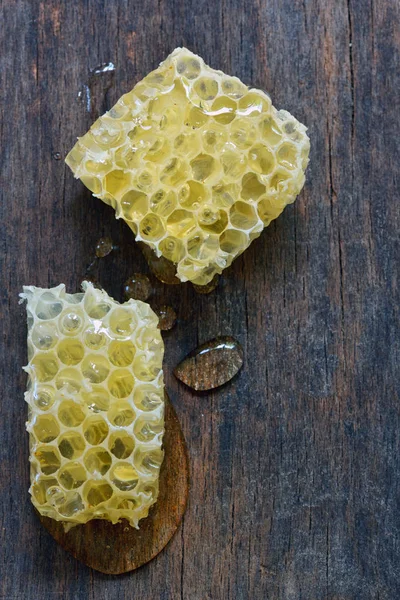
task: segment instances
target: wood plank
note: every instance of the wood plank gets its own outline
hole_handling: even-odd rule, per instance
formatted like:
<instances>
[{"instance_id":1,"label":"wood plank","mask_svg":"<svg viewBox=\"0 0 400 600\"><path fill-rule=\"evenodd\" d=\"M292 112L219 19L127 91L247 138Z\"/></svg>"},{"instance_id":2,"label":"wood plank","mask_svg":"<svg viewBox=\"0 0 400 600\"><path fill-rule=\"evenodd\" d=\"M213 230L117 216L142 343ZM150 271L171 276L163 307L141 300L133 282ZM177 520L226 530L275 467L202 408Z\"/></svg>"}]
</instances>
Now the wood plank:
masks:
<instances>
[{"instance_id":1,"label":"wood plank","mask_svg":"<svg viewBox=\"0 0 400 600\"><path fill-rule=\"evenodd\" d=\"M322 0L221 0L117 1L97 0L0 0L1 177L0 194L1 327L0 514L0 598L32 600L51 599L232 600L392 600L400 596L399 569L400 528L399 493L400 443L399 384L399 165L400 3L391 0L326 2ZM99 263L99 279L108 292L121 299L122 284L132 272L148 270L127 226L114 220L113 211L92 197L72 177L62 161L76 138L87 130L93 117L92 111L107 108L177 45L185 44L209 63L269 91L276 106L286 108L308 125L312 146L306 186L299 199L233 264L212 296L198 296L190 286L155 286L154 303L170 304L178 312L179 324L166 337L166 382L190 450L192 474L191 500L180 531L157 559L127 577L105 576L86 568L57 545L35 518L28 496L28 436L23 432L26 416L23 395L25 379L20 366L26 363L24 309L16 301L23 284L46 286L63 282L75 292L100 236L109 234L120 249ZM244 347L245 363L237 378L225 387L200 397L176 381L171 371L193 347L217 335L233 335ZM105 95L99 87L88 112L84 86L89 83L90 69L109 60L117 66L112 84Z\"/></svg>"}]
</instances>

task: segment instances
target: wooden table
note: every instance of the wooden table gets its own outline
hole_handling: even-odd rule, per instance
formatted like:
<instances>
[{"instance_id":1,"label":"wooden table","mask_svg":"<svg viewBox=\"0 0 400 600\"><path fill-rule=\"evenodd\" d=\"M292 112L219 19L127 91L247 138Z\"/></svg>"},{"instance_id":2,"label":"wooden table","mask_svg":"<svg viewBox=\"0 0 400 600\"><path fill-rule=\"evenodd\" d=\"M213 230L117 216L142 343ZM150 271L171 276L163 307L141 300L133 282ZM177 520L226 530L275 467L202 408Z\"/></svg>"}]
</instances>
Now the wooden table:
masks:
<instances>
[{"instance_id":1,"label":"wooden table","mask_svg":"<svg viewBox=\"0 0 400 600\"><path fill-rule=\"evenodd\" d=\"M0 598L10 600L119 599L162 600L395 600L400 597L399 412L399 108L399 3L395 0L298 0L228 0L58 1L1 0L0 88L3 99L1 157L1 365L2 373L0 467ZM134 271L147 272L147 266L126 225L114 220L113 211L94 198L73 177L62 161L78 135L84 134L98 112L104 111L178 45L184 44L204 57L207 62L269 91L276 106L286 108L308 125L312 146L306 186L298 200L227 271L216 293L199 297L190 286L156 286L154 299L172 305L180 316L178 325L166 338L166 382L190 449L192 479L190 502L183 525L168 547L151 563L128 576L112 577L93 572L65 553L39 524L28 498L28 440L24 430L26 411L24 403L25 308L17 303L23 283L44 286L65 282L70 291L76 291L100 235L110 235L120 248L99 264L99 278L104 287L119 300L123 281ZM198 397L173 378L172 369L191 348L217 334L234 335L244 345L245 365L238 377L223 389ZM115 75L93 87L90 110L87 97L90 69L107 62L115 63Z\"/></svg>"}]
</instances>

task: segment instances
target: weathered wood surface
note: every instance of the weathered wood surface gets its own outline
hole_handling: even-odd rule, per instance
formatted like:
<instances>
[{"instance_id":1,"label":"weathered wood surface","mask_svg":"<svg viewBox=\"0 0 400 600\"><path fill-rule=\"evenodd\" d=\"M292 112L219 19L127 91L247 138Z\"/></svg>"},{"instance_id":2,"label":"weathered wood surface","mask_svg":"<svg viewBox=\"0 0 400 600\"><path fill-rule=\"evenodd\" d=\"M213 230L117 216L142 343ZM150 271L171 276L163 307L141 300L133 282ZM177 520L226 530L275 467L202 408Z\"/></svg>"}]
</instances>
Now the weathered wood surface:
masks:
<instances>
[{"instance_id":1,"label":"weathered wood surface","mask_svg":"<svg viewBox=\"0 0 400 600\"><path fill-rule=\"evenodd\" d=\"M55 1L0 0L0 85L2 101L1 150L1 361L2 377L0 466L0 597L9 600L66 599L217 600L394 600L400 596L399 413L399 118L400 4L395 0L298 0L237 0ZM179 325L166 336L166 380L190 449L192 486L188 510L178 534L157 558L129 576L105 576L86 568L58 546L39 522L28 499L28 436L24 433L25 411L21 365L26 361L24 311L16 301L23 284L54 285L63 282L75 292L99 236L110 234L121 249L100 262L100 280L108 291L120 299L122 284L131 272L147 269L126 225L113 219L113 211L89 195L54 154L65 155L100 110L104 110L180 43L201 54L211 64L268 90L277 106L287 108L309 127L312 147L306 187L300 198L236 261L212 296L199 296L188 286L157 286L156 301L171 304L179 314ZM172 377L172 368L198 343L219 335L233 335L243 344L246 363L236 379L220 390L198 397ZM111 60L117 67L106 94L95 84L92 109L88 113L85 92L91 68Z\"/></svg>"},{"instance_id":2,"label":"weathered wood surface","mask_svg":"<svg viewBox=\"0 0 400 600\"><path fill-rule=\"evenodd\" d=\"M168 543L176 532L184 514L189 492L189 461L187 448L177 415L167 395L165 402L165 434L163 440L165 456L160 475L160 492L157 502L151 509L147 518L143 520L138 530L128 526L127 521L114 525L106 521L95 520L73 528L66 533L61 523L47 517L39 517L44 526L65 549L89 567L106 574L119 574L128 572L138 568L153 559Z\"/></svg>"}]
</instances>

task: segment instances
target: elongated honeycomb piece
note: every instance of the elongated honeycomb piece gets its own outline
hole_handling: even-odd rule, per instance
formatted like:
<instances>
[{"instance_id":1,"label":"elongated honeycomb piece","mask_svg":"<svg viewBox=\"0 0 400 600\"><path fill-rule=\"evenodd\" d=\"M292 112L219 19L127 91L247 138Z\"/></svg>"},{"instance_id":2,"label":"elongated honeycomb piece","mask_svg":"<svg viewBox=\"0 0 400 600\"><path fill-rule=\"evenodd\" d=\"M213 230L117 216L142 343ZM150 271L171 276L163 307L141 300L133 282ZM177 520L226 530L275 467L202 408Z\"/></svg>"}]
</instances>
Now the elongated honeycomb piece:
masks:
<instances>
[{"instance_id":1,"label":"elongated honeycomb piece","mask_svg":"<svg viewBox=\"0 0 400 600\"><path fill-rule=\"evenodd\" d=\"M137 240L147 243L156 253L176 263L178 276L181 281L189 280L198 285L204 285L231 263L289 203L293 202L304 185L304 172L308 163L309 143L305 127L286 111L274 108L268 95L258 89L250 89L239 80L207 66L202 59L184 48L177 48L163 63L120 99L111 110L97 120L86 134L80 138L65 160L75 174L98 198L114 207L117 218L123 218L133 230Z\"/></svg>"},{"instance_id":2,"label":"elongated honeycomb piece","mask_svg":"<svg viewBox=\"0 0 400 600\"><path fill-rule=\"evenodd\" d=\"M31 493L32 502L41 515L63 522L66 527L96 519L105 519L114 523L126 518L132 527L138 527L139 520L147 516L149 509L157 500L159 472L163 458L162 439L164 428L164 391L162 365L164 347L158 326L158 319L147 303L131 300L121 305L90 283L83 282L83 293L67 294L63 284L51 289L25 287L21 297L27 301L28 329L28 364L25 368L29 376L25 399L29 406L27 429L30 435Z\"/></svg>"}]
</instances>

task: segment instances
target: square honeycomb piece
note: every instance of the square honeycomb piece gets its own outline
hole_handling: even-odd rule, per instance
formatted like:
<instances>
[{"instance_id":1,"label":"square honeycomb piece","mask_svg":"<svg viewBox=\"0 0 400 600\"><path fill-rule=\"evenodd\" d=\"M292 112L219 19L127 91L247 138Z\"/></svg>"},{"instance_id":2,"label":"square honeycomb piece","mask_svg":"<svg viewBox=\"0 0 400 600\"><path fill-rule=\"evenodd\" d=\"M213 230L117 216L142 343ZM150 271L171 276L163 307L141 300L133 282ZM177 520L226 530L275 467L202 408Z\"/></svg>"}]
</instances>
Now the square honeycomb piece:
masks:
<instances>
[{"instance_id":1,"label":"square honeycomb piece","mask_svg":"<svg viewBox=\"0 0 400 600\"><path fill-rule=\"evenodd\" d=\"M65 160L75 174L98 198L115 208L117 218L123 218L134 232L137 241L143 241L157 253L177 264L177 274L181 281L189 280L198 285L204 285L229 265L299 193L305 182L304 172L308 163L309 143L305 127L286 111L274 108L268 95L258 89L250 89L239 80L207 66L202 59L186 49L177 48L163 63L120 99L112 109L97 120L86 134L80 138Z\"/></svg>"},{"instance_id":2,"label":"square honeycomb piece","mask_svg":"<svg viewBox=\"0 0 400 600\"><path fill-rule=\"evenodd\" d=\"M133 300L121 305L90 283L84 282L83 293L67 294L63 284L51 289L25 287L21 297L27 301L28 329L28 364L25 369L29 376L25 399L29 406L27 429L30 435L31 493L32 501L40 514L64 522L67 527L94 519L105 519L115 523L124 518L135 528L140 520L148 515L149 508L157 501L159 472L163 458L162 439L164 428L164 391L162 365L164 347L158 326L158 320L148 304Z\"/></svg>"}]
</instances>

